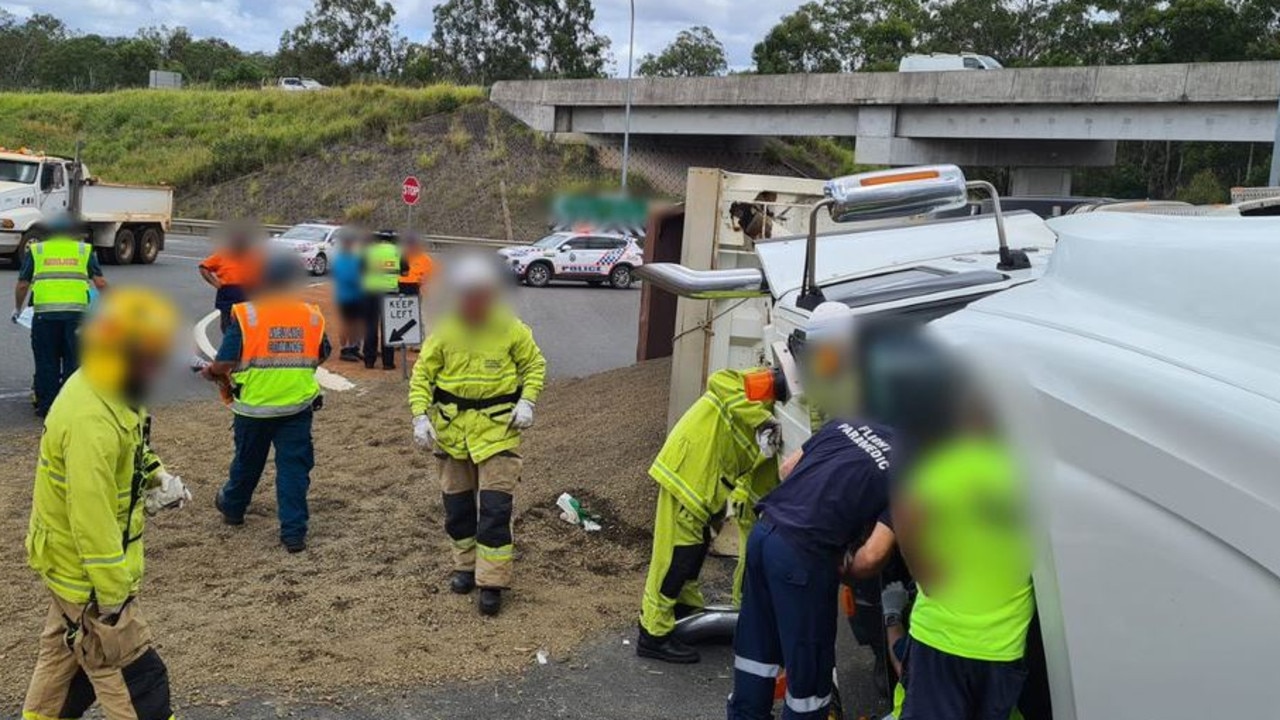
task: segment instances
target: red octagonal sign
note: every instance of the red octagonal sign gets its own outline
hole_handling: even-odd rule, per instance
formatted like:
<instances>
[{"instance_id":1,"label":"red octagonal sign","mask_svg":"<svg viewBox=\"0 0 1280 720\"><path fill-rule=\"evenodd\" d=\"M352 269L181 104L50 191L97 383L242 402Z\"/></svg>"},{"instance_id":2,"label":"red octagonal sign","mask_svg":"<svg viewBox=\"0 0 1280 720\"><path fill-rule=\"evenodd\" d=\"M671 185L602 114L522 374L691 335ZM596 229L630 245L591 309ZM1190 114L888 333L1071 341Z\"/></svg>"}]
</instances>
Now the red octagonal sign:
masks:
<instances>
[{"instance_id":1,"label":"red octagonal sign","mask_svg":"<svg viewBox=\"0 0 1280 720\"><path fill-rule=\"evenodd\" d=\"M409 176L404 179L402 186L402 200L407 204L412 206L417 204L421 195L421 186L419 180L414 176Z\"/></svg>"}]
</instances>

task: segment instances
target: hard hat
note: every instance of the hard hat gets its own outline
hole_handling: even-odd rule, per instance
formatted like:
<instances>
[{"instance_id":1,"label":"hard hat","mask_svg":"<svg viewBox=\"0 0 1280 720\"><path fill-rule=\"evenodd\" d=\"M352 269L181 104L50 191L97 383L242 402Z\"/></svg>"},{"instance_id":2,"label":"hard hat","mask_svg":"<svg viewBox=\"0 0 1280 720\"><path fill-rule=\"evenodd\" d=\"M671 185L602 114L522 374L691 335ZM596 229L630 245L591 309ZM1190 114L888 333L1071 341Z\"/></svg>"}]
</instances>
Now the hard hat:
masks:
<instances>
[{"instance_id":1,"label":"hard hat","mask_svg":"<svg viewBox=\"0 0 1280 720\"><path fill-rule=\"evenodd\" d=\"M70 212L61 210L54 213L45 220L43 224L48 231L55 234L62 233L68 233L74 231L77 226L77 222L74 216Z\"/></svg>"},{"instance_id":2,"label":"hard hat","mask_svg":"<svg viewBox=\"0 0 1280 720\"><path fill-rule=\"evenodd\" d=\"M807 342L844 341L853 338L855 322L855 316L852 309L842 303L829 301L819 304L812 312L805 329L805 338Z\"/></svg>"},{"instance_id":3,"label":"hard hat","mask_svg":"<svg viewBox=\"0 0 1280 720\"><path fill-rule=\"evenodd\" d=\"M496 265L491 259L480 255L471 254L459 258L450 265L448 275L451 287L457 292L465 292L477 290L496 290L502 285L502 278Z\"/></svg>"},{"instance_id":4,"label":"hard hat","mask_svg":"<svg viewBox=\"0 0 1280 720\"><path fill-rule=\"evenodd\" d=\"M107 392L121 391L131 364L143 359L162 360L171 352L178 323L178 314L172 303L163 296L148 289L123 287L105 293L97 308L86 321L81 332L82 366L92 384Z\"/></svg>"}]
</instances>

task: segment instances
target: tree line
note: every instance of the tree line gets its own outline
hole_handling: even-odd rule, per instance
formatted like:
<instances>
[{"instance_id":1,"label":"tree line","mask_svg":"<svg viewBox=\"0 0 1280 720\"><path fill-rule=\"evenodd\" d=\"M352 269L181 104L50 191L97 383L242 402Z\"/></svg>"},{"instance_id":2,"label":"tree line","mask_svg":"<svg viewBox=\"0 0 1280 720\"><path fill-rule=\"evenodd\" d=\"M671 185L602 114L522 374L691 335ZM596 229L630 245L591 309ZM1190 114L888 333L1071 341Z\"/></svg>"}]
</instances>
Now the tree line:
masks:
<instances>
[{"instance_id":1,"label":"tree line","mask_svg":"<svg viewBox=\"0 0 1280 720\"><path fill-rule=\"evenodd\" d=\"M86 92L147 85L150 69L180 71L187 82L222 87L253 86L277 76L305 76L330 85L367 81L413 84L444 82L485 85L508 79L601 77L616 68L608 39L595 31L593 0L448 0L434 7L434 28L430 37L411 40L399 30L394 7L385 0L317 0L300 24L283 32L275 52L248 52L220 38L195 38L184 28L150 27L124 38L77 32L50 14L36 14L22 20L0 8L0 42L10 58L0 69L0 91L30 89ZM971 51L993 56L1009 67L1280 59L1280 0L810 0L779 20L752 49L753 67L731 71L723 44L707 26L685 28L658 52L639 58L638 75L657 77L894 70L904 54ZM1096 194L1219 200L1231 184L1258 184L1267 172L1269 153L1252 146L1202 143L1121 143L1117 167L1082 171L1085 186Z\"/></svg>"}]
</instances>

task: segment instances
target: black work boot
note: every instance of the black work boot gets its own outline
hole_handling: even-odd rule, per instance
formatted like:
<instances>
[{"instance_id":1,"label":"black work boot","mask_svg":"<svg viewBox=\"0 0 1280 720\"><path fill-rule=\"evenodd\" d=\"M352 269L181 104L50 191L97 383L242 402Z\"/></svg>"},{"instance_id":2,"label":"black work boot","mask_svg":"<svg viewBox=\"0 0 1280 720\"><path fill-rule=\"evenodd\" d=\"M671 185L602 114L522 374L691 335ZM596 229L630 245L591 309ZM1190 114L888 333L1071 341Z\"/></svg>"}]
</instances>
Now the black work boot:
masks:
<instances>
[{"instance_id":1,"label":"black work boot","mask_svg":"<svg viewBox=\"0 0 1280 720\"><path fill-rule=\"evenodd\" d=\"M648 658L670 663L681 664L688 664L700 662L700 656L697 651L674 638L671 634L663 636L654 636L641 627L636 648L636 654L640 657Z\"/></svg>"},{"instance_id":2,"label":"black work boot","mask_svg":"<svg viewBox=\"0 0 1280 720\"><path fill-rule=\"evenodd\" d=\"M462 595L469 594L475 587L475 573L471 571L455 571L452 576L450 582L450 590L454 593Z\"/></svg>"},{"instance_id":3,"label":"black work boot","mask_svg":"<svg viewBox=\"0 0 1280 720\"><path fill-rule=\"evenodd\" d=\"M478 607L481 614L488 616L495 616L500 612L502 601L501 590L496 588L481 588L479 596Z\"/></svg>"},{"instance_id":4,"label":"black work boot","mask_svg":"<svg viewBox=\"0 0 1280 720\"><path fill-rule=\"evenodd\" d=\"M243 517L235 518L227 514L223 509L223 501L221 492L220 491L214 495L214 501L215 507L222 517L225 524L232 526L241 526L245 523Z\"/></svg>"},{"instance_id":5,"label":"black work boot","mask_svg":"<svg viewBox=\"0 0 1280 720\"><path fill-rule=\"evenodd\" d=\"M300 537L294 538L282 538L281 542L285 549L291 554L299 553L305 551L307 546L304 538Z\"/></svg>"}]
</instances>

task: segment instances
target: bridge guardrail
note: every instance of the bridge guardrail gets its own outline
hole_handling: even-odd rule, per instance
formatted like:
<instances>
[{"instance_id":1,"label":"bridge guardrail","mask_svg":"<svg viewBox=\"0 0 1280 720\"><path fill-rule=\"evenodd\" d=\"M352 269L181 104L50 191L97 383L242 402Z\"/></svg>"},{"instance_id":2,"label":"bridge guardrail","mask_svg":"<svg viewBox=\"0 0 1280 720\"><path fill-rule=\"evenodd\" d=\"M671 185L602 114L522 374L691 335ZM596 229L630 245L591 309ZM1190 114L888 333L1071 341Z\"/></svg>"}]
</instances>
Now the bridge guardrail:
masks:
<instances>
[{"instance_id":1,"label":"bridge guardrail","mask_svg":"<svg viewBox=\"0 0 1280 720\"><path fill-rule=\"evenodd\" d=\"M421 234L422 240L435 247L473 247L498 248L528 243L512 242L501 239L443 235ZM171 220L170 233L198 236L209 236L223 225L220 221L176 217ZM272 224L260 226L271 233L283 232L293 226Z\"/></svg>"}]
</instances>

